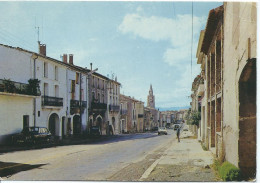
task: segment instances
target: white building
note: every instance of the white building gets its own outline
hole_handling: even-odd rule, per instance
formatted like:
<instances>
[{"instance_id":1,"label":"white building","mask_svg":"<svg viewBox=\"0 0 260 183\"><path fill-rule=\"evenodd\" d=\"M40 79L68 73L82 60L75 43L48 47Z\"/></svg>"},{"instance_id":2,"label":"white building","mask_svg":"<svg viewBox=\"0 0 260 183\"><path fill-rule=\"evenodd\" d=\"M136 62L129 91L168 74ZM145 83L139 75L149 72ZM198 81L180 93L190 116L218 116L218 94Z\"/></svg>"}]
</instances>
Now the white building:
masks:
<instances>
[{"instance_id":1,"label":"white building","mask_svg":"<svg viewBox=\"0 0 260 183\"><path fill-rule=\"evenodd\" d=\"M108 92L107 90L108 96L107 94L108 98L107 101L108 101L107 110L107 118L109 122L109 125L111 125L113 130L114 135L115 134L118 134L122 132L121 130L120 115L120 106L119 102L120 98L120 83L117 82L117 79L113 80L108 80L108 87L107 85Z\"/></svg>"},{"instance_id":2,"label":"white building","mask_svg":"<svg viewBox=\"0 0 260 183\"><path fill-rule=\"evenodd\" d=\"M67 59L62 62L46 56L46 45L39 45L40 54L17 48L4 45L0 45L0 79L9 79L18 83L14 83L17 87L13 93L6 91L6 84L9 80L0 80L0 89L1 115L0 119L2 128L0 130L0 144L7 140L13 134L19 132L26 126L40 126L49 128L52 133L55 137L60 138L74 134L81 134L86 131L88 118L87 107L87 93L88 89L87 82L87 77L89 70L79 67L73 65L73 55L69 55L69 63L67 63ZM29 79L40 79L39 88L41 92L41 97L26 93L21 89L25 90L26 85L19 83L23 83L27 84ZM21 64L22 66L17 69Z\"/></svg>"}]
</instances>

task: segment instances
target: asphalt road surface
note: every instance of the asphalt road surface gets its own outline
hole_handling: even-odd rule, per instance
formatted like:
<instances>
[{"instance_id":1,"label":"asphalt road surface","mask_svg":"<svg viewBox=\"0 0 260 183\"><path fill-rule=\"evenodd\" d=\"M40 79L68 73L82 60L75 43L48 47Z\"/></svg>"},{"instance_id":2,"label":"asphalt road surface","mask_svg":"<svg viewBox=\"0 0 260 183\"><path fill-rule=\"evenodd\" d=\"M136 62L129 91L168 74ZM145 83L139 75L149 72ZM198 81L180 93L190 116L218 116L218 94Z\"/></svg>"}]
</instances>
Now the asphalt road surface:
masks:
<instances>
[{"instance_id":1,"label":"asphalt road surface","mask_svg":"<svg viewBox=\"0 0 260 183\"><path fill-rule=\"evenodd\" d=\"M174 130L168 130L168 135L160 135L159 137L157 133L127 134L115 136L111 139L93 144L69 145L42 149L21 151L6 153L0 155L0 162L2 165L0 168L0 177L4 180L70 180L105 180L120 181L124 180L133 181L137 181L145 171L161 154L172 142L176 140L176 136Z\"/></svg>"}]
</instances>

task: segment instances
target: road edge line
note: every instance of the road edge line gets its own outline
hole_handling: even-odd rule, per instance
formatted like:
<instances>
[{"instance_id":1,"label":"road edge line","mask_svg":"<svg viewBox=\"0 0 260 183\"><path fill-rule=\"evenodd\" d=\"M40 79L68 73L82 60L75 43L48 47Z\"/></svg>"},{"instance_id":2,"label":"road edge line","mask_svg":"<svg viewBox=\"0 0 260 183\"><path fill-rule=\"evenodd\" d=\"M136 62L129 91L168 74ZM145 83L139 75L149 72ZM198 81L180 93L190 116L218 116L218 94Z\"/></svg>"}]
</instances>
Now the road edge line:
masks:
<instances>
[{"instance_id":1,"label":"road edge line","mask_svg":"<svg viewBox=\"0 0 260 183\"><path fill-rule=\"evenodd\" d=\"M143 181L144 179L148 178L148 177L154 169L156 166L165 156L164 155L162 156L158 159L144 172L142 176L139 180L139 181Z\"/></svg>"}]
</instances>

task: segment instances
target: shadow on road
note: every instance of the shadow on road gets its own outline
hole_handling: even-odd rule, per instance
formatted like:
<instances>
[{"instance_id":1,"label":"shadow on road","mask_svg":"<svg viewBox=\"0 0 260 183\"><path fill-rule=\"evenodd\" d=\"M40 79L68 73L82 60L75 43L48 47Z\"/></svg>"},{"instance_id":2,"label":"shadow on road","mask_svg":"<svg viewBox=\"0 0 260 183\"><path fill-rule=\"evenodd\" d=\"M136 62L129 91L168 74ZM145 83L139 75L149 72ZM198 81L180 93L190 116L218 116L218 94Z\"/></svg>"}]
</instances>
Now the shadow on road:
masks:
<instances>
[{"instance_id":1,"label":"shadow on road","mask_svg":"<svg viewBox=\"0 0 260 183\"><path fill-rule=\"evenodd\" d=\"M18 173L22 171L25 171L37 168L41 168L39 167L43 166L47 164L34 164L36 165L25 164L10 162L1 162L0 160L0 177L8 177L14 174Z\"/></svg>"},{"instance_id":2,"label":"shadow on road","mask_svg":"<svg viewBox=\"0 0 260 183\"><path fill-rule=\"evenodd\" d=\"M0 155L4 153L18 151L23 151L28 150L48 148L61 146L74 145L82 145L87 144L96 145L113 143L123 141L132 140L136 140L152 138L160 138L157 134L157 132L152 132L150 133L130 134L115 135L107 136L96 136L80 137L76 138L66 139L49 144L44 144L24 145L18 145L14 146L12 145L4 146L0 146Z\"/></svg>"}]
</instances>

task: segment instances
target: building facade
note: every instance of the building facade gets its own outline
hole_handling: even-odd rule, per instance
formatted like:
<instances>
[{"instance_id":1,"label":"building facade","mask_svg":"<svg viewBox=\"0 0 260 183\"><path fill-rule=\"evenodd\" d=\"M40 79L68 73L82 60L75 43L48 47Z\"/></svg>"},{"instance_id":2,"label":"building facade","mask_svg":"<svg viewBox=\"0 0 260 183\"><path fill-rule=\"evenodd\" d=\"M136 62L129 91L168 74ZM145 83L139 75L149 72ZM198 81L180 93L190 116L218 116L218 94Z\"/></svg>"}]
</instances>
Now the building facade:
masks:
<instances>
[{"instance_id":1,"label":"building facade","mask_svg":"<svg viewBox=\"0 0 260 183\"><path fill-rule=\"evenodd\" d=\"M256 74L256 3L248 2L227 2L223 5L210 11L204 35L201 34L201 43L199 43L197 55L198 63L201 64L201 74L204 80L204 89L202 89L201 120L201 138L203 143L222 161L227 161L240 168L245 176L251 177L255 177L256 169Z\"/></svg>"}]
</instances>

